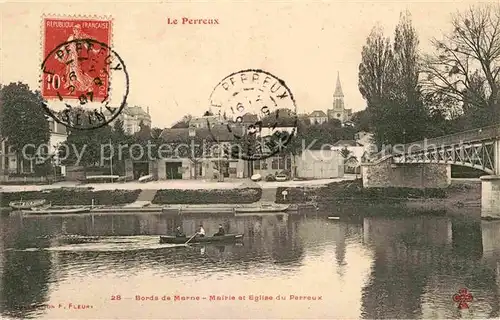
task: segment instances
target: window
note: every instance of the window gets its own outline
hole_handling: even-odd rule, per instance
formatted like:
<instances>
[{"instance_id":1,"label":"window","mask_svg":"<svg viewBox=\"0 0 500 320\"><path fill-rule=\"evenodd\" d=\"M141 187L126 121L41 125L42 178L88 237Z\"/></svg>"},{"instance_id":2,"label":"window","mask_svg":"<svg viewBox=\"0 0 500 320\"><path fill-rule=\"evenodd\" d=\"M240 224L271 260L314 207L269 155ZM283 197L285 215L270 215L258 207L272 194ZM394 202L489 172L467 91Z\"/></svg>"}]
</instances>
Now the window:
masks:
<instances>
[{"instance_id":1,"label":"window","mask_svg":"<svg viewBox=\"0 0 500 320\"><path fill-rule=\"evenodd\" d=\"M31 167L32 167L32 163L31 159L22 159L21 167L22 169L21 173L30 173L32 172Z\"/></svg>"},{"instance_id":2,"label":"window","mask_svg":"<svg viewBox=\"0 0 500 320\"><path fill-rule=\"evenodd\" d=\"M278 164L279 168L278 169L280 170L284 170L285 168L285 158L283 157L279 157L278 160Z\"/></svg>"},{"instance_id":3,"label":"window","mask_svg":"<svg viewBox=\"0 0 500 320\"><path fill-rule=\"evenodd\" d=\"M50 132L55 132L55 126L56 126L54 121L50 121L49 124L49 128Z\"/></svg>"},{"instance_id":4,"label":"window","mask_svg":"<svg viewBox=\"0 0 500 320\"><path fill-rule=\"evenodd\" d=\"M277 170L279 169L278 167L279 165L278 158L275 158L273 157L271 165L271 167L273 170Z\"/></svg>"},{"instance_id":5,"label":"window","mask_svg":"<svg viewBox=\"0 0 500 320\"><path fill-rule=\"evenodd\" d=\"M291 170L292 165L291 162L291 157L287 157L286 160L286 169Z\"/></svg>"},{"instance_id":6,"label":"window","mask_svg":"<svg viewBox=\"0 0 500 320\"><path fill-rule=\"evenodd\" d=\"M253 162L253 166L255 170L260 170L261 168L260 160L256 160L254 161Z\"/></svg>"}]
</instances>

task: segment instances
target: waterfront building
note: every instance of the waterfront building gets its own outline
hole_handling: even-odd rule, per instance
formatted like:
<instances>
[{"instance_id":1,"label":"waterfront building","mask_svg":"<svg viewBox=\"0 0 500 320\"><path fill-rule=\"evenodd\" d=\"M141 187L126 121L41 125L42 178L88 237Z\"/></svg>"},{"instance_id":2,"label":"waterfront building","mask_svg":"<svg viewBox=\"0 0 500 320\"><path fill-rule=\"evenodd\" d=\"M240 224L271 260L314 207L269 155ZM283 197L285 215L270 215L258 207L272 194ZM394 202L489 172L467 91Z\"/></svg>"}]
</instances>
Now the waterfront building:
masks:
<instances>
[{"instance_id":1,"label":"waterfront building","mask_svg":"<svg viewBox=\"0 0 500 320\"><path fill-rule=\"evenodd\" d=\"M239 142L234 134L242 134L244 126L234 128L235 132L229 132L226 126L217 124L209 128L205 127L175 128L165 129L161 136L164 142L172 147L164 150L172 151L171 154L162 154L162 158L150 167L157 171L152 174L157 176L159 180L172 179L214 179L220 175L225 178L248 178L257 173L264 178L268 175L276 175L280 173L285 173L291 178L295 177L312 178L337 178L343 176L343 159L339 151L331 150L307 150L303 153L294 156L291 152L283 152L265 159L249 161L229 157L228 153L223 151L223 148L213 147L214 144L226 147L233 146ZM279 130L291 132L294 128L289 126L276 128ZM218 139L217 143L212 143L212 135ZM178 145L183 145L183 150L175 149ZM192 145L197 146L193 150Z\"/></svg>"}]
</instances>

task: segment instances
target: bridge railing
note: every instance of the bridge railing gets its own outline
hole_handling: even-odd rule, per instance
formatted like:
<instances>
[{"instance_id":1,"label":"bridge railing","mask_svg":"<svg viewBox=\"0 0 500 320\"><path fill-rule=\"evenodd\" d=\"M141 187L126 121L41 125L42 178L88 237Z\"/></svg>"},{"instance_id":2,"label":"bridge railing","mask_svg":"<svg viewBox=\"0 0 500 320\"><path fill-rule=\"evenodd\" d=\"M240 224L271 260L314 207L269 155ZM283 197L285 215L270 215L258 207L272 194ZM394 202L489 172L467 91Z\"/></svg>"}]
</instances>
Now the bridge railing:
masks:
<instances>
[{"instance_id":1,"label":"bridge railing","mask_svg":"<svg viewBox=\"0 0 500 320\"><path fill-rule=\"evenodd\" d=\"M409 154L430 149L433 150L441 147L445 147L453 145L465 145L487 140L495 139L496 138L500 139L500 124L490 126L469 130L457 133L423 140L405 144L393 145L384 145L382 150L365 158L365 162L376 162L388 156L395 155Z\"/></svg>"},{"instance_id":2,"label":"bridge railing","mask_svg":"<svg viewBox=\"0 0 500 320\"><path fill-rule=\"evenodd\" d=\"M432 149L454 145L465 145L496 138L500 138L500 125L491 125L493 126L484 127L465 131L453 134L432 138L405 144L402 148L405 154L419 151Z\"/></svg>"}]
</instances>

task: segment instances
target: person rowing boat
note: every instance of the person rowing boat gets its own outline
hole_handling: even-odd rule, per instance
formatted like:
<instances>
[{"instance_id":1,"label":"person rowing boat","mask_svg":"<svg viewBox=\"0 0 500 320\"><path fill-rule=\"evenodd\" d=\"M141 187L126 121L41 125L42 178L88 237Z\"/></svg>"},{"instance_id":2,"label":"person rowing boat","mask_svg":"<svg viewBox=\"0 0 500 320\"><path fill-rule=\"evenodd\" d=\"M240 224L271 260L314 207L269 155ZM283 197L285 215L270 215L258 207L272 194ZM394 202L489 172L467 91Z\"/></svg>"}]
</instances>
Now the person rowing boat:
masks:
<instances>
[{"instance_id":1,"label":"person rowing boat","mask_svg":"<svg viewBox=\"0 0 500 320\"><path fill-rule=\"evenodd\" d=\"M225 231L222 225L223 224L219 224L219 227L218 232L213 235L214 236L223 236L225 235Z\"/></svg>"},{"instance_id":2,"label":"person rowing boat","mask_svg":"<svg viewBox=\"0 0 500 320\"><path fill-rule=\"evenodd\" d=\"M176 237L186 237L186 236L182 231L180 226L179 225L176 229L175 234Z\"/></svg>"},{"instance_id":3,"label":"person rowing boat","mask_svg":"<svg viewBox=\"0 0 500 320\"><path fill-rule=\"evenodd\" d=\"M198 231L196 232L196 236L199 237L205 237L206 234L204 229L202 224L201 226L200 224Z\"/></svg>"}]
</instances>

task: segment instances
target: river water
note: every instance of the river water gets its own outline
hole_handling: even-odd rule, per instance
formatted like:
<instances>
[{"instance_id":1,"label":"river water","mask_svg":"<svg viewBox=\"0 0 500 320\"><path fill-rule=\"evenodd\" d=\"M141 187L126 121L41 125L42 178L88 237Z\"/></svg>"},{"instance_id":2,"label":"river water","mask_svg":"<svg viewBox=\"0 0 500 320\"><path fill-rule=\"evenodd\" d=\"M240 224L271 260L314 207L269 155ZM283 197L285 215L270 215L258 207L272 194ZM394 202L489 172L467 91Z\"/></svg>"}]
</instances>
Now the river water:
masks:
<instances>
[{"instance_id":1,"label":"river water","mask_svg":"<svg viewBox=\"0 0 500 320\"><path fill-rule=\"evenodd\" d=\"M31 217L14 216L2 218L0 226L0 319L190 319L309 318L313 319L406 318L489 318L500 316L500 223L443 216L362 216L331 221L321 211L303 214L244 217L225 216L209 217L198 215L174 216L158 214L126 214ZM242 244L180 246L158 243L158 235L168 233L180 224L187 234L192 234L198 224L203 224L208 234L215 232L219 223L224 224L228 232L245 234ZM69 244L57 236L64 234L104 236L94 243ZM474 297L466 309L458 309L452 297L462 288L466 288Z\"/></svg>"}]
</instances>

